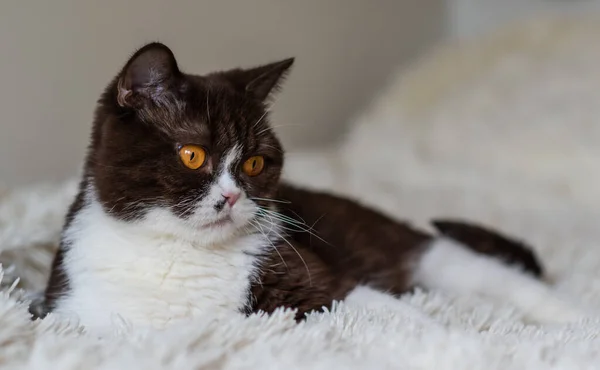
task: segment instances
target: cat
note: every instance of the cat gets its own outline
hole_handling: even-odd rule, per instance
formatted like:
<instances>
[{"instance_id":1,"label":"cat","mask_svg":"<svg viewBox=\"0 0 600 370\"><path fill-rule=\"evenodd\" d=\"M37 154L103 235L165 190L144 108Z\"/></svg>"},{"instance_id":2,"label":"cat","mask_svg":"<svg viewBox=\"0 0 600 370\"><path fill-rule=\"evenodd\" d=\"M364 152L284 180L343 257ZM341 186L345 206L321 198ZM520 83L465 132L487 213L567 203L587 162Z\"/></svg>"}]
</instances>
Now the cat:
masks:
<instances>
[{"instance_id":1,"label":"cat","mask_svg":"<svg viewBox=\"0 0 600 370\"><path fill-rule=\"evenodd\" d=\"M99 99L79 192L66 217L60 244L44 296L45 313L75 317L88 330L102 330L122 319L134 325L159 328L203 314L273 312L278 306L296 309L296 320L302 320L307 313L331 307L333 301L401 295L416 286L464 294L482 294L514 304L532 319L542 322L563 322L577 319L580 314L539 279L543 274L541 265L529 246L485 227L456 220L435 220L437 235L412 227L346 198L296 187L280 180L285 153L269 122L269 103L292 67L293 58L248 69L233 69L200 76L182 73L172 51L162 43L150 43L133 54Z\"/></svg>"}]
</instances>

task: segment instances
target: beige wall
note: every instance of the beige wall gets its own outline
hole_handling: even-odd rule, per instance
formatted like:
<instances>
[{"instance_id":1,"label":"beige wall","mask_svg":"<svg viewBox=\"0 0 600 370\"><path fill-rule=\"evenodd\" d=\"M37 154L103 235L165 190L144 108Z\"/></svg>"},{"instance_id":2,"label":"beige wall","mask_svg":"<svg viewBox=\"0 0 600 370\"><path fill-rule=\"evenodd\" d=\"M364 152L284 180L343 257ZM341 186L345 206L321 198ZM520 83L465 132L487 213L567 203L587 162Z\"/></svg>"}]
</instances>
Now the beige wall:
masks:
<instances>
[{"instance_id":1,"label":"beige wall","mask_svg":"<svg viewBox=\"0 0 600 370\"><path fill-rule=\"evenodd\" d=\"M396 65L412 57L441 34L443 27L443 0L307 0L199 1L132 0L128 1L1 0L0 9L0 184L18 184L42 180L59 180L75 172L83 158L95 101L105 85L135 48L147 41L161 40L173 48L184 70L200 73L215 69L262 63L289 56L297 56L296 67L276 105L275 122L288 145L323 143L339 137L343 125L356 110L363 106Z\"/></svg>"},{"instance_id":2,"label":"beige wall","mask_svg":"<svg viewBox=\"0 0 600 370\"><path fill-rule=\"evenodd\" d=\"M446 0L448 5L448 31L454 36L461 38L472 37L512 22L517 22L531 17L562 14L585 14L591 12L597 13L600 9L600 0Z\"/></svg>"}]
</instances>

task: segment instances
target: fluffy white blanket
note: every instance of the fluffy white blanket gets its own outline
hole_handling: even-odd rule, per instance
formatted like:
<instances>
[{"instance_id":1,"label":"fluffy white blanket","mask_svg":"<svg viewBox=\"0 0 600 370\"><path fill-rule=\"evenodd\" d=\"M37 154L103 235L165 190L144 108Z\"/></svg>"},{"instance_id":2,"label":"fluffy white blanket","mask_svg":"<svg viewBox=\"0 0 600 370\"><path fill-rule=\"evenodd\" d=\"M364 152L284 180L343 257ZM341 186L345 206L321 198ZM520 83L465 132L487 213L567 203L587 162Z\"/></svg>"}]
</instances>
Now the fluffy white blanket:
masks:
<instances>
[{"instance_id":1,"label":"fluffy white blanket","mask_svg":"<svg viewBox=\"0 0 600 370\"><path fill-rule=\"evenodd\" d=\"M395 216L425 225L430 216L460 216L496 226L534 243L548 269L556 289L600 312L600 165L600 124L600 50L597 46L600 22L594 20L540 20L467 44L453 44L433 53L407 72L400 74L356 123L340 146L319 152L290 152L287 177L299 182L355 196ZM83 334L74 323L60 322L52 317L32 323L21 299L43 287L66 208L75 190L75 183L0 192L0 259L4 264L3 292L0 296L0 367L38 369L286 368L339 369L409 368L414 369L591 369L600 367L600 320L591 319L567 325L541 326L524 324L521 313L512 307L476 296L462 297L419 291L382 307L360 308L339 303L330 313L311 315L306 322L296 325L290 312L279 312L271 317L233 317L221 322L210 317L160 332L135 332L125 325L114 337L100 340Z\"/></svg>"}]
</instances>

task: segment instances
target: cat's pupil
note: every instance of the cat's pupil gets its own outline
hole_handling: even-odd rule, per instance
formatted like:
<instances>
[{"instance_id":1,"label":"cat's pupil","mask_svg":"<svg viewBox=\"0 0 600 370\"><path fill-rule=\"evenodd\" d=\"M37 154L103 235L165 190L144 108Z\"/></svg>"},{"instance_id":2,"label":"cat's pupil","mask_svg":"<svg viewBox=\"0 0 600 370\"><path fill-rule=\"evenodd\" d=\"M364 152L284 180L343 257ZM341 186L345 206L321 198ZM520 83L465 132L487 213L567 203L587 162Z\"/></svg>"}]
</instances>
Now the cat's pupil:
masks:
<instances>
[{"instance_id":1,"label":"cat's pupil","mask_svg":"<svg viewBox=\"0 0 600 370\"><path fill-rule=\"evenodd\" d=\"M190 157L190 161L194 161L193 160L195 157L195 153L193 152L191 152Z\"/></svg>"},{"instance_id":2,"label":"cat's pupil","mask_svg":"<svg viewBox=\"0 0 600 370\"><path fill-rule=\"evenodd\" d=\"M252 162L252 169L254 169L256 165L256 161L255 158Z\"/></svg>"}]
</instances>

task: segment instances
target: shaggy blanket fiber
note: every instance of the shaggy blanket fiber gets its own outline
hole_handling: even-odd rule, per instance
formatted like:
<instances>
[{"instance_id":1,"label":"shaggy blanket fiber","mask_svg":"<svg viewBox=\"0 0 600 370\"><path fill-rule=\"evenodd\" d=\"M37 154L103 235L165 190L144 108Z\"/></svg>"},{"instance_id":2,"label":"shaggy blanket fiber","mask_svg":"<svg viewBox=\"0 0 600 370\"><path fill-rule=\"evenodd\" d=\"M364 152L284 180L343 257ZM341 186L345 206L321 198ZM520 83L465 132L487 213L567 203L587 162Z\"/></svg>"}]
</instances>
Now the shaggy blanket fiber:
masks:
<instances>
[{"instance_id":1,"label":"shaggy blanket fiber","mask_svg":"<svg viewBox=\"0 0 600 370\"><path fill-rule=\"evenodd\" d=\"M467 44L455 44L444 47L397 76L354 125L339 146L318 152L291 152L288 158L288 178L311 186L327 188L359 199L392 215L425 227L430 216L455 216L489 224L526 239L537 248L556 290L600 313L600 153L600 48L596 47L600 28L599 19L583 20L554 19L531 22ZM311 315L297 326L290 311L280 311L271 316L233 317L221 321L208 317L163 331L136 331L123 323L112 337L99 339L85 334L76 324L52 318L31 322L24 302L43 288L66 209L75 191L75 182L67 183L0 192L0 259L4 266L0 304L0 367L12 369L229 369L252 368L371 369L380 368L431 369L600 369L600 320L592 318L566 325L535 325L524 322L522 314L512 306L477 296L453 296L436 292L417 291L397 300L362 308L340 303L327 313Z\"/></svg>"}]
</instances>

